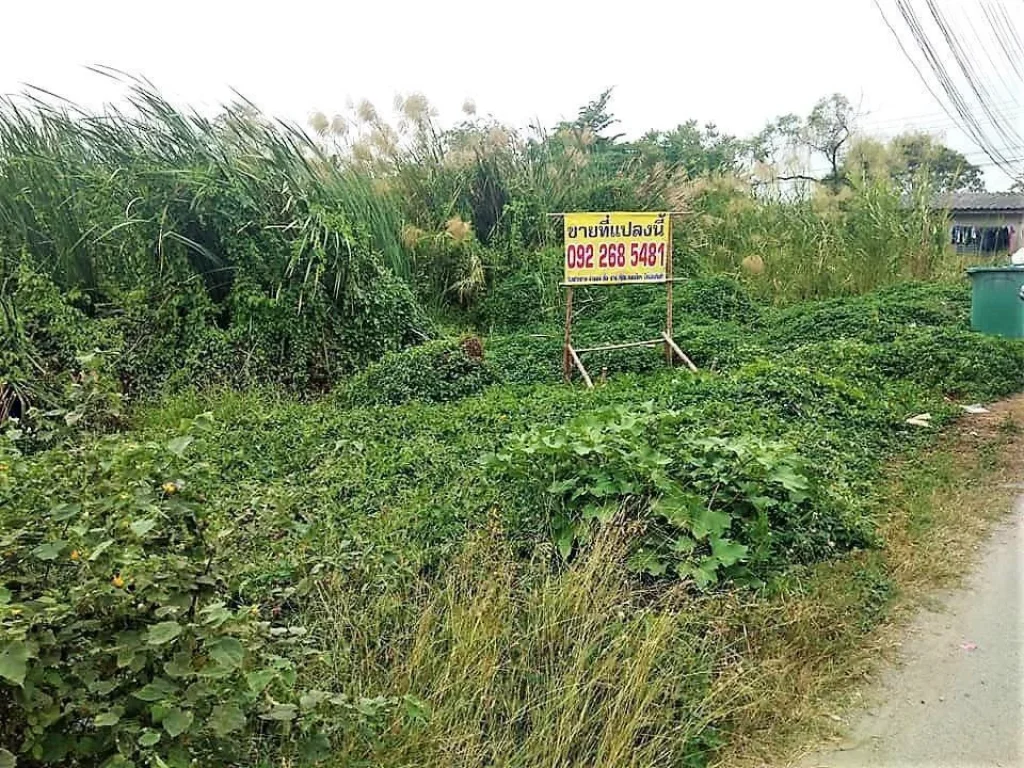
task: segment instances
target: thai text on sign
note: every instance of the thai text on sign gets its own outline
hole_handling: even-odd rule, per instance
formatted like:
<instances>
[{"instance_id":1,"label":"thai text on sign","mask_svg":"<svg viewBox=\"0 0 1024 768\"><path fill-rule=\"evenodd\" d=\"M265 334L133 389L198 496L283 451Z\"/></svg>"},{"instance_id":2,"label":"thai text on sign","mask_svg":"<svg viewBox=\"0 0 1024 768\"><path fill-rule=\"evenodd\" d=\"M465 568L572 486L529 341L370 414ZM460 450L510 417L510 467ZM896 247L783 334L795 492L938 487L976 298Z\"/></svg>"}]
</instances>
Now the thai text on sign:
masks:
<instances>
[{"instance_id":1,"label":"thai text on sign","mask_svg":"<svg viewBox=\"0 0 1024 768\"><path fill-rule=\"evenodd\" d=\"M632 283L663 283L666 279L666 266L671 257L671 227L669 213L606 212L602 213L568 213L564 215L564 282L570 285Z\"/></svg>"}]
</instances>

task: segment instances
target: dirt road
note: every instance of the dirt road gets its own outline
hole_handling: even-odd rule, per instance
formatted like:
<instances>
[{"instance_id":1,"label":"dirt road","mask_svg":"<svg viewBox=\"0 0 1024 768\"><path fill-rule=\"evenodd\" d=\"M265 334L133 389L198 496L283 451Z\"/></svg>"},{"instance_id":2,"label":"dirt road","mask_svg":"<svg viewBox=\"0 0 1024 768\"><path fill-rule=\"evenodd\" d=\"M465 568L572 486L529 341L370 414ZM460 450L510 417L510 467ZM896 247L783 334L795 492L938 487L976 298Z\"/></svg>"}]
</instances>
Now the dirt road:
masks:
<instances>
[{"instance_id":1,"label":"dirt road","mask_svg":"<svg viewBox=\"0 0 1024 768\"><path fill-rule=\"evenodd\" d=\"M882 675L876 690L868 692L868 700L876 705L865 713L848 715L848 736L841 744L808 756L796 764L801 768L944 768L1007 767L1024 765L1024 541L1024 499L1019 501L1012 517L996 529L979 554L976 569L960 590L939 597L940 610L923 612L912 624L901 646L900 662Z\"/></svg>"}]
</instances>

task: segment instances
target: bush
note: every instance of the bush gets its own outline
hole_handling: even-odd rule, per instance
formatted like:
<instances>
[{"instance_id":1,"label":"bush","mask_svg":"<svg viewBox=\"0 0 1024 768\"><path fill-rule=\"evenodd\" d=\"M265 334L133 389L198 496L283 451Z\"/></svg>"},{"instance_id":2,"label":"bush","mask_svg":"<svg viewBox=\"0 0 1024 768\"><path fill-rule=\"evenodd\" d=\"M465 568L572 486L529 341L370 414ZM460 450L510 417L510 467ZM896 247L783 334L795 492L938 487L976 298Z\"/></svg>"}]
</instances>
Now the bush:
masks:
<instances>
[{"instance_id":1,"label":"bush","mask_svg":"<svg viewBox=\"0 0 1024 768\"><path fill-rule=\"evenodd\" d=\"M563 558L569 558L578 542L590 539L593 527L624 521L637 523L638 533L629 559L634 569L651 576L676 575L704 588L719 582L765 576L771 569L824 558L869 542L865 523L857 523L839 500L830 497L789 445L747 436L726 437L695 433L690 415L670 410L657 411L650 405L642 410L619 408L589 413L563 427L529 432L489 459L491 468L539 489L545 487L550 503L537 502L537 508L552 509L549 524L552 538Z\"/></svg>"},{"instance_id":2,"label":"bush","mask_svg":"<svg viewBox=\"0 0 1024 768\"><path fill-rule=\"evenodd\" d=\"M139 761L185 768L195 763L251 762L254 742L239 736L260 733L279 749L313 754L325 747L321 713L330 708L336 718L350 703L329 693L296 689L296 662L308 655L306 631L300 626L272 624L258 607L237 602L224 536L203 495L211 480L208 465L185 458L210 422L203 416L168 442L129 442L107 437L91 448L44 452L27 461L8 438L0 437L0 557L0 741L36 762L129 767ZM54 477L60 477L60 491L54 494Z\"/></svg>"},{"instance_id":3,"label":"bush","mask_svg":"<svg viewBox=\"0 0 1024 768\"><path fill-rule=\"evenodd\" d=\"M458 340L441 340L386 355L383 359L345 382L337 394L337 401L351 406L396 405L412 400L431 402L447 402L477 393L496 379L484 359L482 343L475 336Z\"/></svg>"},{"instance_id":4,"label":"bush","mask_svg":"<svg viewBox=\"0 0 1024 768\"><path fill-rule=\"evenodd\" d=\"M514 272L497 277L488 290L477 311L478 324L487 331L520 330L554 320L558 313L562 291L558 286L561 276L561 251L545 250L518 266Z\"/></svg>"},{"instance_id":5,"label":"bush","mask_svg":"<svg viewBox=\"0 0 1024 768\"><path fill-rule=\"evenodd\" d=\"M880 345L869 350L868 365L884 377L907 379L923 386L935 388L952 397L979 399L991 399L1017 392L1024 388L1024 341L1004 339L955 328L908 333L888 345Z\"/></svg>"},{"instance_id":6,"label":"bush","mask_svg":"<svg viewBox=\"0 0 1024 768\"><path fill-rule=\"evenodd\" d=\"M772 343L789 347L813 341L852 338L868 342L887 342L906 332L919 328L967 326L970 309L970 296L963 284L929 284L921 285L901 284L853 299L837 299L799 304L774 313L770 320L769 338Z\"/></svg>"}]
</instances>

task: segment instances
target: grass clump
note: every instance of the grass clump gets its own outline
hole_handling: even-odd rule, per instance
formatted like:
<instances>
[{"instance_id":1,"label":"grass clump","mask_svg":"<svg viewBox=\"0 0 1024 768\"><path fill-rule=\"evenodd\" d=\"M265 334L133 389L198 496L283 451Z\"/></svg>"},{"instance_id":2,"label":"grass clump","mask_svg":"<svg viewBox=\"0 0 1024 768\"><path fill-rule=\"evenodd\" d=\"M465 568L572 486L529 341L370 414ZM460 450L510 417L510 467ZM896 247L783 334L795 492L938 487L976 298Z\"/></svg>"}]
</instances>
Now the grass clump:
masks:
<instances>
[{"instance_id":1,"label":"grass clump","mask_svg":"<svg viewBox=\"0 0 1024 768\"><path fill-rule=\"evenodd\" d=\"M344 583L333 581L321 589L313 615L339 659L350 660L353 646L364 648L377 663L358 663L328 672L358 689L382 691L417 703L383 724L384 737L371 749L355 738L337 746L340 764L357 764L364 760L381 765L414 763L425 766L576 765L584 754L588 762L635 766L658 764L703 765L718 736L708 725L714 714L711 657L685 608L686 594L639 587L625 566L628 533L611 531L591 543L565 570L553 571L542 557L523 562L495 523L476 534L440 577L411 584L401 598L357 595Z\"/></svg>"}]
</instances>

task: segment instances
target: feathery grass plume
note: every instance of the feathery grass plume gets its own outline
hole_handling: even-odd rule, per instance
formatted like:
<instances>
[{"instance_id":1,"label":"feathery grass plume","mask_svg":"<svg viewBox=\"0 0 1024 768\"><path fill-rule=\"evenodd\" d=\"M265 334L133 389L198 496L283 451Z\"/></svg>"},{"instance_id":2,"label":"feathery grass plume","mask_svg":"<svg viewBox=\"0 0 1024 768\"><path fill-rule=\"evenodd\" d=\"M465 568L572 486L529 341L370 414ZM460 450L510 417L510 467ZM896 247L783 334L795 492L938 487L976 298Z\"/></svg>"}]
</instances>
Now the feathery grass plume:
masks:
<instances>
[{"instance_id":1,"label":"feathery grass plume","mask_svg":"<svg viewBox=\"0 0 1024 768\"><path fill-rule=\"evenodd\" d=\"M319 111L312 114L309 119L309 125L316 133L322 136L326 134L330 125L328 118L324 113Z\"/></svg>"},{"instance_id":2,"label":"feathery grass plume","mask_svg":"<svg viewBox=\"0 0 1024 768\"><path fill-rule=\"evenodd\" d=\"M356 114L359 120L366 124L376 124L380 122L380 117L374 105L367 99L361 100L356 108Z\"/></svg>"},{"instance_id":3,"label":"feathery grass plume","mask_svg":"<svg viewBox=\"0 0 1024 768\"><path fill-rule=\"evenodd\" d=\"M349 125L347 120L340 114L335 114L330 121L330 132L337 137L342 137L346 136L349 130Z\"/></svg>"},{"instance_id":4,"label":"feathery grass plume","mask_svg":"<svg viewBox=\"0 0 1024 768\"><path fill-rule=\"evenodd\" d=\"M448 235L455 243L460 244L472 235L472 226L468 222L464 221L458 216L454 216L447 221L445 225L445 230Z\"/></svg>"}]
</instances>

